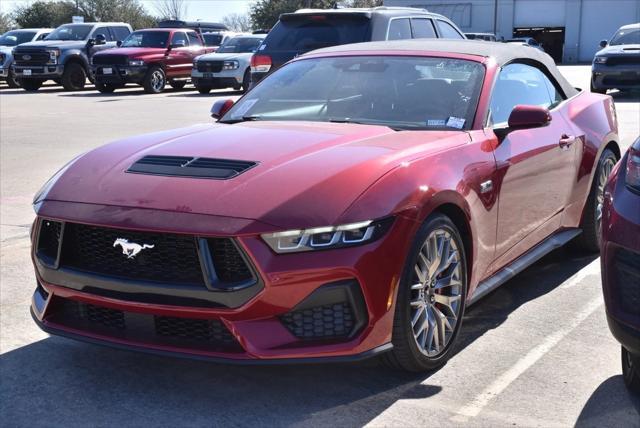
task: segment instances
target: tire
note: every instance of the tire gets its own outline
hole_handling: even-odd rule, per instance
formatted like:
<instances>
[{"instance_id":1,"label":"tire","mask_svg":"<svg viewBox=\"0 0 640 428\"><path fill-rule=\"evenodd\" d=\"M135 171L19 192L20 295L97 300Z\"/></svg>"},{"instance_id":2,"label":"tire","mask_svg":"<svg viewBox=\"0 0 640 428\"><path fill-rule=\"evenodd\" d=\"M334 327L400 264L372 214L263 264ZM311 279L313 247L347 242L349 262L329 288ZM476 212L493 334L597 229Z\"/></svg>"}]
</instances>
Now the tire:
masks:
<instances>
[{"instance_id":1,"label":"tire","mask_svg":"<svg viewBox=\"0 0 640 428\"><path fill-rule=\"evenodd\" d=\"M382 356L384 362L392 367L414 372L433 370L444 365L453 353L464 313L467 290L467 269L465 251L459 231L449 218L441 214L434 214L425 221L417 233L406 261L397 295L392 336L393 350ZM449 264L438 263L438 260L448 260ZM422 272L420 277L417 272L418 268ZM440 258L436 257L436 253L440 253ZM439 274L437 269L444 269ZM448 330L444 322L448 324Z\"/></svg>"},{"instance_id":2,"label":"tire","mask_svg":"<svg viewBox=\"0 0 640 428\"><path fill-rule=\"evenodd\" d=\"M85 84L87 76L86 72L84 68L81 64L77 63L70 63L65 66L61 81L63 88L68 91L78 91L84 89Z\"/></svg>"},{"instance_id":3,"label":"tire","mask_svg":"<svg viewBox=\"0 0 640 428\"><path fill-rule=\"evenodd\" d=\"M6 82L9 88L19 88L21 85L19 80L11 70L10 70L7 77Z\"/></svg>"},{"instance_id":4,"label":"tire","mask_svg":"<svg viewBox=\"0 0 640 428\"><path fill-rule=\"evenodd\" d=\"M599 160L585 208L581 225L582 233L572 241L572 247L577 250L583 252L594 253L600 251L601 235L600 231L601 225L602 207L604 187L611 171L618 159L614 152L609 149L605 149L602 153Z\"/></svg>"},{"instance_id":5,"label":"tire","mask_svg":"<svg viewBox=\"0 0 640 428\"><path fill-rule=\"evenodd\" d=\"M168 83L170 84L172 88L179 90L184 88L187 82L185 81L172 81Z\"/></svg>"},{"instance_id":6,"label":"tire","mask_svg":"<svg viewBox=\"0 0 640 428\"><path fill-rule=\"evenodd\" d=\"M250 88L251 82L251 78L250 69L247 69L245 72L243 77L242 88L243 93L246 93Z\"/></svg>"},{"instance_id":7,"label":"tire","mask_svg":"<svg viewBox=\"0 0 640 428\"><path fill-rule=\"evenodd\" d=\"M623 377L624 383L629 390L637 394L640 394L640 356L636 355L633 355L623 347L621 347L621 357Z\"/></svg>"},{"instance_id":8,"label":"tire","mask_svg":"<svg viewBox=\"0 0 640 428\"><path fill-rule=\"evenodd\" d=\"M143 85L145 92L151 94L155 94L163 92L166 84L166 76L164 71L161 67L157 66L152 66L148 71L146 75L143 80Z\"/></svg>"},{"instance_id":9,"label":"tire","mask_svg":"<svg viewBox=\"0 0 640 428\"><path fill-rule=\"evenodd\" d=\"M106 94L108 94L112 93L116 90L116 86L113 85L113 84L97 82L95 84L96 89L100 92Z\"/></svg>"},{"instance_id":10,"label":"tire","mask_svg":"<svg viewBox=\"0 0 640 428\"><path fill-rule=\"evenodd\" d=\"M590 91L593 93L606 94L607 90L608 89L600 89L595 87L593 81L593 76L592 76L590 84Z\"/></svg>"},{"instance_id":11,"label":"tire","mask_svg":"<svg viewBox=\"0 0 640 428\"><path fill-rule=\"evenodd\" d=\"M209 94L212 88L203 86L197 86L196 88L200 94Z\"/></svg>"},{"instance_id":12,"label":"tire","mask_svg":"<svg viewBox=\"0 0 640 428\"><path fill-rule=\"evenodd\" d=\"M20 79L20 82L23 89L29 92L34 92L39 90L43 83L43 81L39 79Z\"/></svg>"}]
</instances>

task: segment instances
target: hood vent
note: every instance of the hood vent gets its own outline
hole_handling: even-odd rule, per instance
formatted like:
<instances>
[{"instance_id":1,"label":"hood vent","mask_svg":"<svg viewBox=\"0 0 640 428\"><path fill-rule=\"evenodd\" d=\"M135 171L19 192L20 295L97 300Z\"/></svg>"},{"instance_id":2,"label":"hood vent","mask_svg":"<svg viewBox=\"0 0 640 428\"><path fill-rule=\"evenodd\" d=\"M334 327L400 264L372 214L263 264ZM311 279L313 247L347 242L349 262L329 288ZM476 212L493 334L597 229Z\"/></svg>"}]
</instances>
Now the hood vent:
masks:
<instances>
[{"instance_id":1,"label":"hood vent","mask_svg":"<svg viewBox=\"0 0 640 428\"><path fill-rule=\"evenodd\" d=\"M145 156L133 164L126 172L131 173L168 176L197 178L220 179L229 179L237 176L255 166L258 162L196 157L168 156Z\"/></svg>"}]
</instances>

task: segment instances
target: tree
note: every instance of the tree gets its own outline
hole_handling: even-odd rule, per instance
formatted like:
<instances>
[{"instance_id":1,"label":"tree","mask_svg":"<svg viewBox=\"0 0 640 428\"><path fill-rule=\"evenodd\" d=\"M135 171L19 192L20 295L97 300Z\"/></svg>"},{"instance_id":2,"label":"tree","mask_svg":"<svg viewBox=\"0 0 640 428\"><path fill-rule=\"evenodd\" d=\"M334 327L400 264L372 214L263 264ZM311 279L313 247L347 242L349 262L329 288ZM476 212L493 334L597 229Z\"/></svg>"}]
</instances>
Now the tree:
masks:
<instances>
[{"instance_id":1,"label":"tree","mask_svg":"<svg viewBox=\"0 0 640 428\"><path fill-rule=\"evenodd\" d=\"M153 4L156 11L160 16L161 19L180 20L184 20L186 17L188 9L188 5L185 0L155 0Z\"/></svg>"},{"instance_id":2,"label":"tree","mask_svg":"<svg viewBox=\"0 0 640 428\"><path fill-rule=\"evenodd\" d=\"M17 25L23 28L54 28L65 23L69 23L76 11L75 3L64 0L49 2L39 0L33 3L18 6L13 13L13 18Z\"/></svg>"},{"instance_id":3,"label":"tree","mask_svg":"<svg viewBox=\"0 0 640 428\"><path fill-rule=\"evenodd\" d=\"M137 0L78 0L80 14L85 17L85 21L102 21L127 22L131 24L134 29L153 27L156 25L156 19L147 13L141 3Z\"/></svg>"},{"instance_id":4,"label":"tree","mask_svg":"<svg viewBox=\"0 0 640 428\"><path fill-rule=\"evenodd\" d=\"M314 8L323 9L332 8L336 5L336 0L258 0L252 6L250 14L251 21L254 29L269 29L273 27L281 14L286 13L293 12L298 9L305 8Z\"/></svg>"},{"instance_id":5,"label":"tree","mask_svg":"<svg viewBox=\"0 0 640 428\"><path fill-rule=\"evenodd\" d=\"M382 6L383 4L383 0L348 0L344 2L346 7L362 8L366 8Z\"/></svg>"},{"instance_id":6,"label":"tree","mask_svg":"<svg viewBox=\"0 0 640 428\"><path fill-rule=\"evenodd\" d=\"M230 29L237 32L249 32L252 28L252 24L250 16L247 14L238 14L234 13L226 16L222 19L222 23L226 25Z\"/></svg>"},{"instance_id":7,"label":"tree","mask_svg":"<svg viewBox=\"0 0 640 428\"><path fill-rule=\"evenodd\" d=\"M0 34L2 34L8 31L13 27L13 23L11 18L8 14L0 12Z\"/></svg>"}]
</instances>

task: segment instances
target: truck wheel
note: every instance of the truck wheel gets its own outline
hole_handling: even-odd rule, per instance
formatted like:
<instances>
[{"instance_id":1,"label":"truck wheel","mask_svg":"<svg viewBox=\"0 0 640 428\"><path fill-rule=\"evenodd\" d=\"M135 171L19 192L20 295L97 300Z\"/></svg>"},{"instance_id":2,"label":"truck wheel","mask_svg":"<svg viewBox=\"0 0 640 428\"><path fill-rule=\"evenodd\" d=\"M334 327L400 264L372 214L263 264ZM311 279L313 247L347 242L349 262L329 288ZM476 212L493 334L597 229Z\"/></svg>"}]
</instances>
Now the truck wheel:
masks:
<instances>
[{"instance_id":1,"label":"truck wheel","mask_svg":"<svg viewBox=\"0 0 640 428\"><path fill-rule=\"evenodd\" d=\"M8 87L11 88L18 88L22 85L20 85L20 81L16 78L15 74L11 71L10 70L6 80Z\"/></svg>"},{"instance_id":2,"label":"truck wheel","mask_svg":"<svg viewBox=\"0 0 640 428\"><path fill-rule=\"evenodd\" d=\"M245 72L243 77L242 88L243 93L245 93L249 90L251 83L251 78L250 69L247 69Z\"/></svg>"},{"instance_id":3,"label":"truck wheel","mask_svg":"<svg viewBox=\"0 0 640 428\"><path fill-rule=\"evenodd\" d=\"M38 91L38 89L42 86L43 82L42 80L38 79L20 79L20 83L23 89L29 92L33 92Z\"/></svg>"},{"instance_id":4,"label":"truck wheel","mask_svg":"<svg viewBox=\"0 0 640 428\"><path fill-rule=\"evenodd\" d=\"M172 81L170 82L169 82L172 88L179 90L184 88L187 82L185 81Z\"/></svg>"},{"instance_id":5,"label":"truck wheel","mask_svg":"<svg viewBox=\"0 0 640 428\"><path fill-rule=\"evenodd\" d=\"M166 82L166 77L164 72L161 67L153 66L148 71L143 81L143 86L146 93L154 94L161 93L164 89Z\"/></svg>"},{"instance_id":6,"label":"truck wheel","mask_svg":"<svg viewBox=\"0 0 640 428\"><path fill-rule=\"evenodd\" d=\"M105 94L112 93L115 91L116 87L112 84L106 83L96 82L95 85L96 89L100 92Z\"/></svg>"},{"instance_id":7,"label":"truck wheel","mask_svg":"<svg viewBox=\"0 0 640 428\"><path fill-rule=\"evenodd\" d=\"M83 66L77 63L70 63L65 66L64 71L62 77L62 85L65 90L70 91L75 91L82 90L85 85L87 76L85 70Z\"/></svg>"}]
</instances>

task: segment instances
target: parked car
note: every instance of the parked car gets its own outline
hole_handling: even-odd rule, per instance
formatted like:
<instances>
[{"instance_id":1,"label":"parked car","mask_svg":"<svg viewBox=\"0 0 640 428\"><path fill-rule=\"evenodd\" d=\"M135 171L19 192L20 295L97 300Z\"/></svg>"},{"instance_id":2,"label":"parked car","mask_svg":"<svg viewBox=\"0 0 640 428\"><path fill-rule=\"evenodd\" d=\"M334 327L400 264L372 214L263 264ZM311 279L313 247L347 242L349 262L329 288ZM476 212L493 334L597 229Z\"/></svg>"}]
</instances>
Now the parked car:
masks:
<instances>
[{"instance_id":1,"label":"parked car","mask_svg":"<svg viewBox=\"0 0 640 428\"><path fill-rule=\"evenodd\" d=\"M383 7L367 9L351 9L315 10L305 9L292 13L282 14L278 22L270 32L252 59L251 68L252 86L288 61L295 57L315 49L351 43L374 41L420 38L441 38L464 39L465 37L455 24L443 16L429 12L423 9L398 7Z\"/></svg>"},{"instance_id":2,"label":"parked car","mask_svg":"<svg viewBox=\"0 0 640 428\"><path fill-rule=\"evenodd\" d=\"M16 77L21 80L22 87L28 91L37 91L46 80L53 80L62 84L65 90L73 91L84 89L87 77L94 79L91 74L90 61L91 57L99 51L116 47L117 41L125 39L132 32L131 25L124 23L99 22L101 23L66 24L57 28L47 36L44 40L23 44L15 48L13 70Z\"/></svg>"},{"instance_id":3,"label":"parked car","mask_svg":"<svg viewBox=\"0 0 640 428\"><path fill-rule=\"evenodd\" d=\"M50 33L52 29L41 28L39 29L22 29L9 31L0 36L0 81L5 81L10 88L16 88L20 86L20 82L16 78L11 68L13 61L13 49L20 44L35 41L41 40Z\"/></svg>"},{"instance_id":4,"label":"parked car","mask_svg":"<svg viewBox=\"0 0 640 428\"><path fill-rule=\"evenodd\" d=\"M204 94L208 93L213 89L218 89L231 87L238 91L241 87L244 91L249 90L250 82L250 64L252 56L266 36L265 34L250 34L237 36L226 41L216 52L197 57L194 62L191 77L193 83L198 91Z\"/></svg>"},{"instance_id":5,"label":"parked car","mask_svg":"<svg viewBox=\"0 0 640 428\"><path fill-rule=\"evenodd\" d=\"M491 33L465 33L466 38L470 40L481 40L494 42L497 40L495 34Z\"/></svg>"},{"instance_id":6,"label":"parked car","mask_svg":"<svg viewBox=\"0 0 640 428\"><path fill-rule=\"evenodd\" d=\"M532 47L541 51L544 52L544 49L542 44L537 41L533 38L529 37L521 37L523 38L518 38L508 39L504 41L505 43L522 44Z\"/></svg>"},{"instance_id":7,"label":"parked car","mask_svg":"<svg viewBox=\"0 0 640 428\"><path fill-rule=\"evenodd\" d=\"M452 355L466 306L475 302L555 248L575 238L580 248L598 250L600 183L608 175L608 159L617 159L615 108L611 97L576 90L566 81L548 55L523 46L461 40L406 40L333 47L298 57L265 79L237 102L219 99L212 110L219 123L199 125L120 141L80 155L52 177L36 195L32 255L37 281L31 308L36 322L48 333L144 351L250 362L271 362L289 359L355 360L384 353L389 363L414 372L439 367Z\"/></svg>"},{"instance_id":8,"label":"parked car","mask_svg":"<svg viewBox=\"0 0 640 428\"><path fill-rule=\"evenodd\" d=\"M202 34L203 39L206 46L214 49L214 52L223 44L228 40L236 36L238 34L230 31L217 31L215 32L207 32Z\"/></svg>"},{"instance_id":9,"label":"parked car","mask_svg":"<svg viewBox=\"0 0 640 428\"><path fill-rule=\"evenodd\" d=\"M202 40L197 32L193 30L158 28L134 31L117 48L95 54L92 61L96 84L96 88L103 93L111 93L129 83L135 83L141 85L147 93L159 93L163 91L167 82L174 88L181 89L186 85L191 73L191 68L195 57L211 51L204 47Z\"/></svg>"},{"instance_id":10,"label":"parked car","mask_svg":"<svg viewBox=\"0 0 640 428\"><path fill-rule=\"evenodd\" d=\"M617 89L621 90L640 89L640 23L622 26L614 35L610 41L604 40L600 42L601 50L596 53L592 65L591 92L605 93L609 89Z\"/></svg>"},{"instance_id":11,"label":"parked car","mask_svg":"<svg viewBox=\"0 0 640 428\"><path fill-rule=\"evenodd\" d=\"M622 367L625 384L633 391L640 393L640 136L616 166L609 162L604 167L612 170L609 180L604 191L602 214L601 274L608 321L611 332L622 345ZM599 186L605 186L600 181Z\"/></svg>"}]
</instances>

